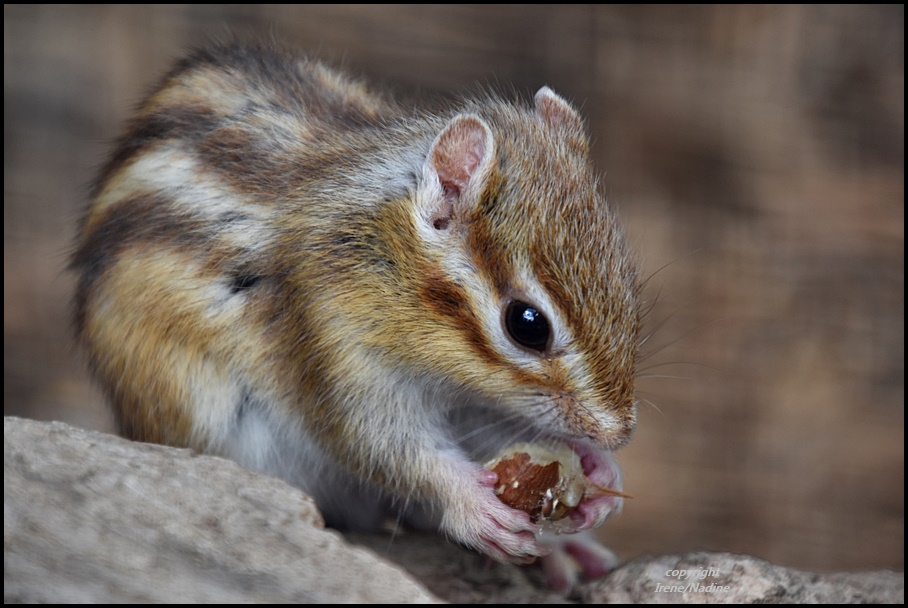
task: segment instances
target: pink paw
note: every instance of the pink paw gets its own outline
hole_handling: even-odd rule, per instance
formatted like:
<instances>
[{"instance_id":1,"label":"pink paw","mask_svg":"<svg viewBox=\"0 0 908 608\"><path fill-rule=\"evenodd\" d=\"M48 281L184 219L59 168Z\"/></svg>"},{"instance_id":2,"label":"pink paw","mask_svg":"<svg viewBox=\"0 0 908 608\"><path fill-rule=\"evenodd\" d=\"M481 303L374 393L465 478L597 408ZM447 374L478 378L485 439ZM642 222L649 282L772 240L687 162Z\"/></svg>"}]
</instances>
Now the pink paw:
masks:
<instances>
[{"instance_id":1,"label":"pink paw","mask_svg":"<svg viewBox=\"0 0 908 608\"><path fill-rule=\"evenodd\" d=\"M541 563L548 586L566 595L574 588L581 577L588 580L599 578L612 571L619 563L617 556L610 550L604 546L588 531L566 536L541 533L539 540L540 545L550 550L550 554L542 558Z\"/></svg>"},{"instance_id":2,"label":"pink paw","mask_svg":"<svg viewBox=\"0 0 908 608\"><path fill-rule=\"evenodd\" d=\"M535 537L539 527L531 522L529 515L504 505L494 493L493 487L497 481L497 475L483 469L472 476L478 482L463 488L451 505L447 505L441 525L442 530L457 540L503 563L529 564L535 561L537 557L547 554L547 550L539 546Z\"/></svg>"},{"instance_id":3,"label":"pink paw","mask_svg":"<svg viewBox=\"0 0 908 608\"><path fill-rule=\"evenodd\" d=\"M582 442L572 442L571 447L580 457L584 475L592 482L597 485L616 490L623 490L623 485L621 469L610 452ZM573 530L579 531L588 530L602 525L609 516L614 513L620 513L623 507L623 498L619 496L597 496L582 500L574 511L570 515Z\"/></svg>"}]
</instances>

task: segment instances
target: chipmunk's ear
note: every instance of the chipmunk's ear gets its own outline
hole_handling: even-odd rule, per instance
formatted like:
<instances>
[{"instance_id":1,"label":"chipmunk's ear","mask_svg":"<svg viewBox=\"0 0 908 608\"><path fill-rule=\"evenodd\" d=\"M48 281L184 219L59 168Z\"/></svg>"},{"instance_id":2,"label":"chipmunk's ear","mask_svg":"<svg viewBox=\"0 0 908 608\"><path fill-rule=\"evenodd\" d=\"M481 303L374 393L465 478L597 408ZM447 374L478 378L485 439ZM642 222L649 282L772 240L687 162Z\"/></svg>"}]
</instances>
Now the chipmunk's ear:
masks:
<instances>
[{"instance_id":1,"label":"chipmunk's ear","mask_svg":"<svg viewBox=\"0 0 908 608\"><path fill-rule=\"evenodd\" d=\"M436 230L447 230L453 222L464 218L467 212L477 201L485 186L492 168L495 155L495 146L492 132L484 120L472 114L463 114L455 117L444 128L432 144L426 162L422 192L427 221Z\"/></svg>"},{"instance_id":2,"label":"chipmunk's ear","mask_svg":"<svg viewBox=\"0 0 908 608\"><path fill-rule=\"evenodd\" d=\"M583 129L582 120L574 108L563 98L548 87L544 86L535 94L535 105L537 111L547 123L556 128L563 127L568 127L572 129Z\"/></svg>"}]
</instances>

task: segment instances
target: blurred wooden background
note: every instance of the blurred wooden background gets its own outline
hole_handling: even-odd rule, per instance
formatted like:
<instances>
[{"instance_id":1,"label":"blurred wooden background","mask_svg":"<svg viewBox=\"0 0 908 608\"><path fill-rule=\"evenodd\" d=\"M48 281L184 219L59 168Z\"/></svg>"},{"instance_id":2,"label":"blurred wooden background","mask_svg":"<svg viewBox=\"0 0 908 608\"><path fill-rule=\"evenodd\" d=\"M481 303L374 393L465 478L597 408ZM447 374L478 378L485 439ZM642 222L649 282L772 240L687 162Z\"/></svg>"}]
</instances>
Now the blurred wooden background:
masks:
<instances>
[{"instance_id":1,"label":"blurred wooden background","mask_svg":"<svg viewBox=\"0 0 908 608\"><path fill-rule=\"evenodd\" d=\"M546 83L581 107L594 136L594 153L610 199L620 210L649 276L648 297L659 299L648 323L656 330L640 373L641 420L636 439L620 456L633 499L603 533L623 558L699 547L750 553L779 563L818 570L904 567L904 6L589 7L585 6L369 6L321 7L261 6L82 7L4 6L4 413L110 429L110 421L73 345L67 319L73 280L64 269L76 220L86 204L86 187L134 104L187 47L235 34L278 38L409 95L437 95L493 84L528 97Z\"/></svg>"}]
</instances>

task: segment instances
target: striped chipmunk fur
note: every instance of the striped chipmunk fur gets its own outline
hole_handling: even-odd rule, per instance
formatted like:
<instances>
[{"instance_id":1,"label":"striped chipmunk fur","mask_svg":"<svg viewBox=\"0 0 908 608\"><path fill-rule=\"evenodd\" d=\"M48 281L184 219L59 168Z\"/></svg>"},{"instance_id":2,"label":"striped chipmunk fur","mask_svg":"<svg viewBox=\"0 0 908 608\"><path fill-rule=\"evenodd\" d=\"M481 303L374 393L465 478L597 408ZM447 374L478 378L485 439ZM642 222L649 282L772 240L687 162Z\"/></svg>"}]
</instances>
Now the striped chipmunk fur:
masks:
<instances>
[{"instance_id":1,"label":"striped chipmunk fur","mask_svg":"<svg viewBox=\"0 0 908 608\"><path fill-rule=\"evenodd\" d=\"M139 108L95 184L71 264L79 276L74 310L77 334L125 436L229 457L247 467L277 475L309 492L332 525L371 529L390 515L434 523L449 537L501 561L526 563L550 550L526 515L502 504L491 489L496 477L480 464L503 446L517 441L560 441L582 453L589 478L620 486L620 471L610 452L627 441L635 424L634 373L640 319L637 269L616 220L600 194L581 117L568 102L544 86L529 105L486 95L433 114L405 108L361 82L288 51L231 44L196 52L177 64ZM621 505L620 497L582 503L574 528L593 528Z\"/></svg>"}]
</instances>

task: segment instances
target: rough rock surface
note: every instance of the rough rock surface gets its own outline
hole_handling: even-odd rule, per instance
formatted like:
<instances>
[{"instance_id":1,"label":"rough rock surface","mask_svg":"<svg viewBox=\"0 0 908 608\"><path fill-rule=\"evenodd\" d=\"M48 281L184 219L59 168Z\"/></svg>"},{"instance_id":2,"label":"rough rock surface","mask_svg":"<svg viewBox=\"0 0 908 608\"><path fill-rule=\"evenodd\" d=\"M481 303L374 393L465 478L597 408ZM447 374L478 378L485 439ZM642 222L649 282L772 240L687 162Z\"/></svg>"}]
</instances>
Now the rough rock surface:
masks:
<instances>
[{"instance_id":1,"label":"rough rock surface","mask_svg":"<svg viewBox=\"0 0 908 608\"><path fill-rule=\"evenodd\" d=\"M700 551L683 554L641 558L625 564L605 580L587 584L582 590L583 603L665 603L678 604L726 603L741 604L810 603L904 603L904 573L883 571L864 573L819 574L782 567L751 556Z\"/></svg>"},{"instance_id":2,"label":"rough rock surface","mask_svg":"<svg viewBox=\"0 0 908 608\"><path fill-rule=\"evenodd\" d=\"M243 470L229 461L165 447L137 443L60 424L4 418L4 595L6 601L43 602L438 602L438 597L457 603L556 603L568 601L542 588L538 571L497 564L431 535L410 533L345 537L324 528L321 517L308 496L278 480ZM701 603L904 602L904 574L888 572L820 575L779 567L752 557L717 553L695 552L677 556L646 557L627 563L607 578L581 586L578 597L582 602Z\"/></svg>"},{"instance_id":3,"label":"rough rock surface","mask_svg":"<svg viewBox=\"0 0 908 608\"><path fill-rule=\"evenodd\" d=\"M219 602L430 602L438 601L408 574L364 549L350 545L337 532L326 530L312 499L279 480L246 471L229 461L160 446L137 443L64 425L4 418L4 594L6 602Z\"/></svg>"}]
</instances>

